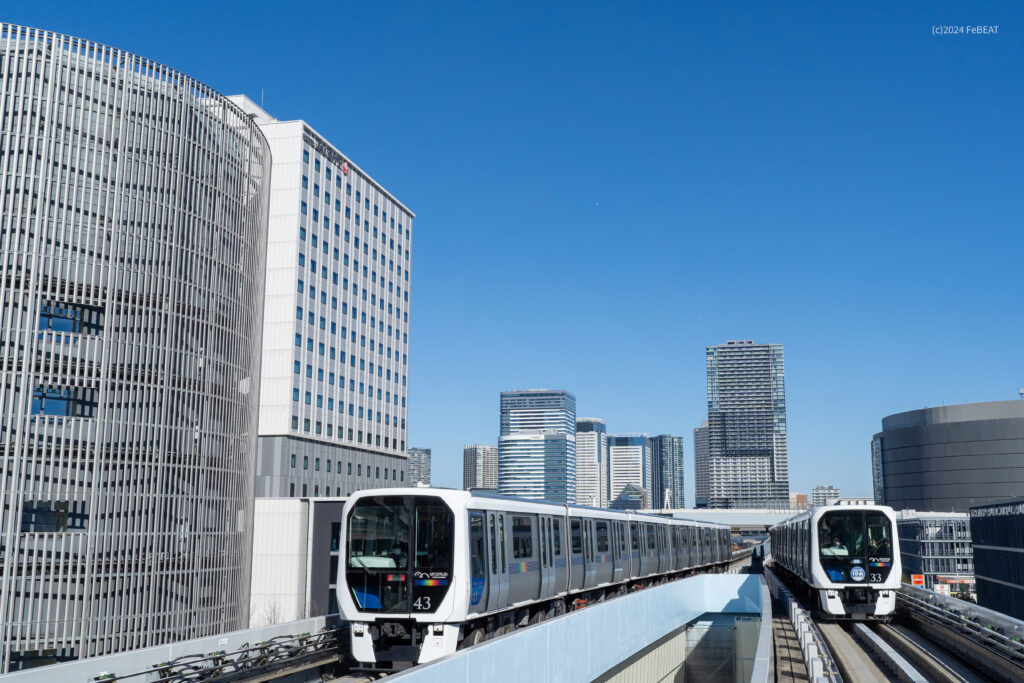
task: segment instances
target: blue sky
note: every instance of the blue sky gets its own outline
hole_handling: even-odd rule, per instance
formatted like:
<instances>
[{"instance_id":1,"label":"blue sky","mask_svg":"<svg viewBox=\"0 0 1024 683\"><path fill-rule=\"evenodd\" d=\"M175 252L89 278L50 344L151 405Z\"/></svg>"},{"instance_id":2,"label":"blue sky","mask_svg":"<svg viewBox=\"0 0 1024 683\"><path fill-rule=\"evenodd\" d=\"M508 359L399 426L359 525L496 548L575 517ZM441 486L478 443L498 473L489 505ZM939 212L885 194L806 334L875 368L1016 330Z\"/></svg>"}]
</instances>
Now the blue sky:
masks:
<instances>
[{"instance_id":1,"label":"blue sky","mask_svg":"<svg viewBox=\"0 0 1024 683\"><path fill-rule=\"evenodd\" d=\"M791 489L806 492L817 483L833 483L851 495L871 495L869 441L888 413L945 403L1016 398L1022 372L1021 237L1024 8L1016 3L704 3L457 3L443 2L221 3L141 3L6 3L3 20L65 32L128 49L189 73L226 94L247 93L280 119L304 118L417 213L413 238L409 443L433 448L435 484L460 486L462 444L497 441L499 391L532 387L566 388L577 395L579 415L604 417L611 430L686 435L688 500L692 503L692 430L706 415L704 345L745 338L785 345ZM933 36L933 25L998 25L998 35Z\"/></svg>"}]
</instances>

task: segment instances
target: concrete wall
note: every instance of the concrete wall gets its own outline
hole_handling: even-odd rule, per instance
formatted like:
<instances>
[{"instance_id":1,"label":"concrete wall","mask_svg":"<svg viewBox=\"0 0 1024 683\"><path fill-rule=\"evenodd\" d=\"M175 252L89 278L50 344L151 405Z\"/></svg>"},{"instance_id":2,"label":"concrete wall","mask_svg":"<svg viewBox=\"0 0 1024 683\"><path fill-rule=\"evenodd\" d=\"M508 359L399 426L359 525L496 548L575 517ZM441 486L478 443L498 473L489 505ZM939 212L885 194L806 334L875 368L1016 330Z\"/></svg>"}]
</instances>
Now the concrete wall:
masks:
<instances>
[{"instance_id":1,"label":"concrete wall","mask_svg":"<svg viewBox=\"0 0 1024 683\"><path fill-rule=\"evenodd\" d=\"M770 602L765 585L760 575L703 575L666 584L592 606L492 640L389 678L402 683L432 683L526 681L589 682L605 674L650 645L702 615L719 612L761 615L762 623L753 669L754 680L767 680L772 669Z\"/></svg>"}]
</instances>

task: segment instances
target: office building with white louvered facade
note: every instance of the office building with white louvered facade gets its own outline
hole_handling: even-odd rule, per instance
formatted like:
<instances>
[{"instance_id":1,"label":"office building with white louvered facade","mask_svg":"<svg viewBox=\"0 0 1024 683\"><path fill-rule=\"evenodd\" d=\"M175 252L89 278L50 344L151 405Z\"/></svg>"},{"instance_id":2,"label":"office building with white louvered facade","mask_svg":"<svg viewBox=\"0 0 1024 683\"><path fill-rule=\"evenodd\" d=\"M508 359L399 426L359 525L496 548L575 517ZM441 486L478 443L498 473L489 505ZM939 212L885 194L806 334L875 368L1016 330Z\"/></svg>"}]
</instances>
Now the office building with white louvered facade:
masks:
<instances>
[{"instance_id":1,"label":"office building with white louvered facade","mask_svg":"<svg viewBox=\"0 0 1024 683\"><path fill-rule=\"evenodd\" d=\"M0 499L0 673L241 629L248 625L253 508L253 475L259 389L270 148L256 125L226 98L182 73L121 50L50 32L0 23L0 258L2 265L0 324Z\"/></svg>"},{"instance_id":2,"label":"office building with white louvered facade","mask_svg":"<svg viewBox=\"0 0 1024 683\"><path fill-rule=\"evenodd\" d=\"M303 120L278 121L246 97L234 95L231 99L249 114L267 138L273 155L268 243L256 495L274 497L345 496L359 489L407 485L407 411L410 263L413 213Z\"/></svg>"}]
</instances>

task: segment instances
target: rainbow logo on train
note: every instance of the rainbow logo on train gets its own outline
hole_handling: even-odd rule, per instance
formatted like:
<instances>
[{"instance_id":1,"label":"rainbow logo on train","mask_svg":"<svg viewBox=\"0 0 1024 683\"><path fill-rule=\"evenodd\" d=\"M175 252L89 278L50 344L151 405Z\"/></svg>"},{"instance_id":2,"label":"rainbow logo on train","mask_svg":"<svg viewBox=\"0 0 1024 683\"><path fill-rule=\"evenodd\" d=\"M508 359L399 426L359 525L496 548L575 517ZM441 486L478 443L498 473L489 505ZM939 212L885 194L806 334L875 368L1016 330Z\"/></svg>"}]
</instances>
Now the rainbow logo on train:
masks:
<instances>
[{"instance_id":1,"label":"rainbow logo on train","mask_svg":"<svg viewBox=\"0 0 1024 683\"><path fill-rule=\"evenodd\" d=\"M528 572L528 562L521 562L513 564L517 567L517 573L524 573Z\"/></svg>"},{"instance_id":2,"label":"rainbow logo on train","mask_svg":"<svg viewBox=\"0 0 1024 683\"><path fill-rule=\"evenodd\" d=\"M435 587L442 586L448 586L448 579L416 579L414 583L417 586Z\"/></svg>"}]
</instances>

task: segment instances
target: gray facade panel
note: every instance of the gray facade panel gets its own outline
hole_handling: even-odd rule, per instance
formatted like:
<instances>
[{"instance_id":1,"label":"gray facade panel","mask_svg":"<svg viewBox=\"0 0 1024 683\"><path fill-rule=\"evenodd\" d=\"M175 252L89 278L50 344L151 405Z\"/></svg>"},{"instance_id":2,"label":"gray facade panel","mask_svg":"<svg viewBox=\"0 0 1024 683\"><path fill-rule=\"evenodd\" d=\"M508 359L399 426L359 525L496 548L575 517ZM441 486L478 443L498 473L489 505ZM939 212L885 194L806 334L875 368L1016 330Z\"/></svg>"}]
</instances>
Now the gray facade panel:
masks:
<instances>
[{"instance_id":1,"label":"gray facade panel","mask_svg":"<svg viewBox=\"0 0 1024 683\"><path fill-rule=\"evenodd\" d=\"M1024 401L1003 401L919 410L885 418L882 425L888 429L876 435L881 444L879 465L884 503L898 509L907 509L966 512L971 505L1024 495Z\"/></svg>"},{"instance_id":2,"label":"gray facade panel","mask_svg":"<svg viewBox=\"0 0 1024 683\"><path fill-rule=\"evenodd\" d=\"M392 487L408 485L407 458L286 436L270 436L258 438L256 470L256 497L292 497L347 496L360 489Z\"/></svg>"}]
</instances>

